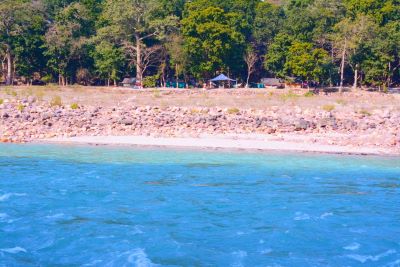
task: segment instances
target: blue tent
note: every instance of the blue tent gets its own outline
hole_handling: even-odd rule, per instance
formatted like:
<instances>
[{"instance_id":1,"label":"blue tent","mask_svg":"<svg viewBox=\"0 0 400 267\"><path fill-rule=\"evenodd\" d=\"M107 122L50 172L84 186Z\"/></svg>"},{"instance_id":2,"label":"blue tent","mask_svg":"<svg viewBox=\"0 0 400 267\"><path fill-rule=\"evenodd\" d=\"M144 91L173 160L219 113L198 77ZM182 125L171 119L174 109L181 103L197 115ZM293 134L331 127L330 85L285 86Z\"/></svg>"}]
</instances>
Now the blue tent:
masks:
<instances>
[{"instance_id":1,"label":"blue tent","mask_svg":"<svg viewBox=\"0 0 400 267\"><path fill-rule=\"evenodd\" d=\"M227 81L231 81L236 82L236 80L234 80L228 77L223 74L220 74L220 75L216 77L213 79L211 79L212 82Z\"/></svg>"}]
</instances>

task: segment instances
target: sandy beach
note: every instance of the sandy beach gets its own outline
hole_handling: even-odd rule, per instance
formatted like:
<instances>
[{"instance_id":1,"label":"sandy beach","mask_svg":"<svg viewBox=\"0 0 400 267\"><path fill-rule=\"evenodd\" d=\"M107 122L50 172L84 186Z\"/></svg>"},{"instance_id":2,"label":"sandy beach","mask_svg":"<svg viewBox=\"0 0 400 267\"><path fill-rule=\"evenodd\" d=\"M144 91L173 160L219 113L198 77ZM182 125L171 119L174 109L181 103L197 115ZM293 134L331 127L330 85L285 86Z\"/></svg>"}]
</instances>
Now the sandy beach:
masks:
<instances>
[{"instance_id":1,"label":"sandy beach","mask_svg":"<svg viewBox=\"0 0 400 267\"><path fill-rule=\"evenodd\" d=\"M140 136L85 136L61 138L54 138L41 140L40 142L61 144L84 145L99 145L153 147L174 148L180 148L202 150L235 150L255 152L271 152L275 151L296 152L304 152L338 154L367 155L383 155L394 156L398 155L395 150L373 147L357 147L333 145L326 145L307 143L297 139L290 141L278 140L284 138L276 138L265 135L230 135L226 136L203 136L196 138L184 137L186 138L176 138Z\"/></svg>"}]
</instances>

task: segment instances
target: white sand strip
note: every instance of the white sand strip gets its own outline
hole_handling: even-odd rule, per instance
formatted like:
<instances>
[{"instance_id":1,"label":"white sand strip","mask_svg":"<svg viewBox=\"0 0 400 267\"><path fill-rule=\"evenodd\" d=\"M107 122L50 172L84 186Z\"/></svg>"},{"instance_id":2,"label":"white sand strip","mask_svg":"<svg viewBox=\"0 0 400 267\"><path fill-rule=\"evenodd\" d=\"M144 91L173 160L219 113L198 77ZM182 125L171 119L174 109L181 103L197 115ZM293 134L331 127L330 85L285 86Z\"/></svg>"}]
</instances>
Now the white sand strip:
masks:
<instances>
[{"instance_id":1,"label":"white sand strip","mask_svg":"<svg viewBox=\"0 0 400 267\"><path fill-rule=\"evenodd\" d=\"M55 138L44 140L44 142L49 143L76 144L107 145L150 146L184 148L207 149L249 150L270 151L286 151L309 152L345 154L391 155L393 155L392 151L371 147L357 147L330 145L323 145L312 143L302 143L283 141L274 141L267 138L254 138L250 139L246 138L213 136L197 138L168 138L141 136L80 136L82 137L59 138Z\"/></svg>"}]
</instances>

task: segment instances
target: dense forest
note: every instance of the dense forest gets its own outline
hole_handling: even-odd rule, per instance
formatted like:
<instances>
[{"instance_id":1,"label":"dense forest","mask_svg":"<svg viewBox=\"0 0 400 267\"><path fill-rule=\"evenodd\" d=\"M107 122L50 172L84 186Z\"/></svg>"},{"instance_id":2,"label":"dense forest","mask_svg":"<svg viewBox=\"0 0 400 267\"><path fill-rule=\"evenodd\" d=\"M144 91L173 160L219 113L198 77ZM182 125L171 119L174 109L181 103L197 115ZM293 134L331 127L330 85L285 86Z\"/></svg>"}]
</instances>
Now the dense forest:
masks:
<instances>
[{"instance_id":1,"label":"dense forest","mask_svg":"<svg viewBox=\"0 0 400 267\"><path fill-rule=\"evenodd\" d=\"M28 83L37 80L65 85L75 83L86 85L115 84L125 77L135 77L148 86L173 80L193 80L202 81L222 72L239 79L244 84L265 77L277 77L285 79L293 77L327 86L370 86L384 89L400 83L400 0L298 0L276 1L247 0L30 0L0 0L0 39L1 81L7 85L17 80Z\"/></svg>"}]
</instances>

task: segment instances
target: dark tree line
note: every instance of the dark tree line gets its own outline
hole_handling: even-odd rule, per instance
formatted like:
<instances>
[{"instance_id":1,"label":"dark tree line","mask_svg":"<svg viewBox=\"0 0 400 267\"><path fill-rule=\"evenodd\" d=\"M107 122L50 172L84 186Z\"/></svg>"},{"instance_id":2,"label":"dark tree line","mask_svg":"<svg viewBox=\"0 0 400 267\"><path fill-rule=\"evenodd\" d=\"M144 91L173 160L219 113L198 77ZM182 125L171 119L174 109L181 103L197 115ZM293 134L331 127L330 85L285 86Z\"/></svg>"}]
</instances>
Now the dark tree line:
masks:
<instances>
[{"instance_id":1,"label":"dark tree line","mask_svg":"<svg viewBox=\"0 0 400 267\"><path fill-rule=\"evenodd\" d=\"M56 82L62 85L73 83L88 84L115 84L124 77L133 76L150 86L157 82L164 84L169 80L207 79L221 72L227 73L242 80L245 84L263 77L277 77L287 79L293 77L327 86L340 85L389 87L400 83L400 0L298 0L276 1L244 0L79 0L0 0L0 45L1 75L3 83L10 84L17 78L28 82L39 79L48 82Z\"/></svg>"}]
</instances>

